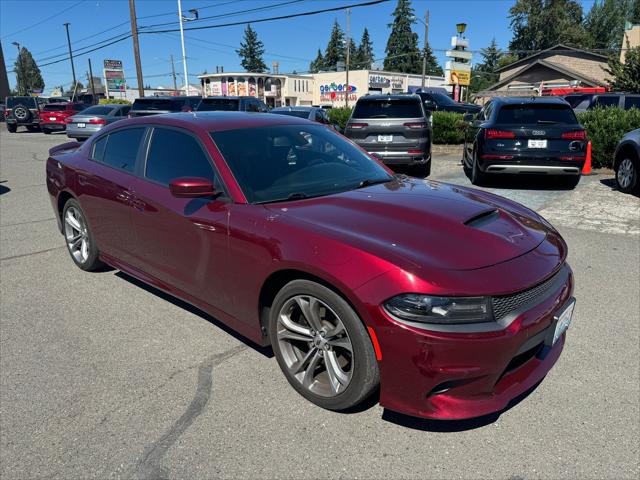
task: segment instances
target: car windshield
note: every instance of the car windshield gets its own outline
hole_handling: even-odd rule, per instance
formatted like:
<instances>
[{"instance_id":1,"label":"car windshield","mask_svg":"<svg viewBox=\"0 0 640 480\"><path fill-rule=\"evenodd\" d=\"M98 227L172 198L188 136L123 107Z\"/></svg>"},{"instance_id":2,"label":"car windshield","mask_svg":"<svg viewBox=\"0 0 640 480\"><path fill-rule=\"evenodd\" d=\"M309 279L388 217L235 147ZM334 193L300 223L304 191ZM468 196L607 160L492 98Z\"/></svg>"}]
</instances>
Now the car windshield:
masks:
<instances>
[{"instance_id":1,"label":"car windshield","mask_svg":"<svg viewBox=\"0 0 640 480\"><path fill-rule=\"evenodd\" d=\"M271 113L282 115L292 116L305 119L309 118L309 116L310 112L306 111L296 110L282 110L278 111L276 110L272 110Z\"/></svg>"},{"instance_id":2,"label":"car windshield","mask_svg":"<svg viewBox=\"0 0 640 480\"><path fill-rule=\"evenodd\" d=\"M200 104L197 109L199 111L239 111L239 100L235 99L204 99Z\"/></svg>"},{"instance_id":3,"label":"car windshield","mask_svg":"<svg viewBox=\"0 0 640 480\"><path fill-rule=\"evenodd\" d=\"M437 104L442 105L449 105L457 103L452 99L446 95L439 93L431 93L429 94L433 97Z\"/></svg>"},{"instance_id":4,"label":"car windshield","mask_svg":"<svg viewBox=\"0 0 640 480\"><path fill-rule=\"evenodd\" d=\"M524 104L504 105L498 113L496 123L501 124L523 124L527 125L536 124L551 124L555 123L562 124L577 124L577 120L573 111L569 105L539 103L541 104Z\"/></svg>"},{"instance_id":5,"label":"car windshield","mask_svg":"<svg viewBox=\"0 0 640 480\"><path fill-rule=\"evenodd\" d=\"M10 109L14 108L17 105L23 105L29 108L36 108L36 97L8 97L6 107Z\"/></svg>"},{"instance_id":6,"label":"car windshield","mask_svg":"<svg viewBox=\"0 0 640 480\"><path fill-rule=\"evenodd\" d=\"M184 100L172 99L160 99L146 98L144 99L139 99L135 100L132 106L131 110L155 110L176 111L180 111L185 102Z\"/></svg>"},{"instance_id":7,"label":"car windshield","mask_svg":"<svg viewBox=\"0 0 640 480\"><path fill-rule=\"evenodd\" d=\"M95 106L83 110L83 115L109 115L112 111L116 109L117 107Z\"/></svg>"},{"instance_id":8,"label":"car windshield","mask_svg":"<svg viewBox=\"0 0 640 480\"><path fill-rule=\"evenodd\" d=\"M216 132L211 132L211 136L227 162L245 196L250 203L265 203L329 195L377 183L385 183L394 179L383 167L343 137L322 126L321 125L289 125L267 126Z\"/></svg>"},{"instance_id":9,"label":"car windshield","mask_svg":"<svg viewBox=\"0 0 640 480\"><path fill-rule=\"evenodd\" d=\"M407 100L394 99L390 100L386 99L380 100L362 100L357 102L353 114L353 118L415 118L423 116L419 101L415 99L405 99Z\"/></svg>"}]
</instances>

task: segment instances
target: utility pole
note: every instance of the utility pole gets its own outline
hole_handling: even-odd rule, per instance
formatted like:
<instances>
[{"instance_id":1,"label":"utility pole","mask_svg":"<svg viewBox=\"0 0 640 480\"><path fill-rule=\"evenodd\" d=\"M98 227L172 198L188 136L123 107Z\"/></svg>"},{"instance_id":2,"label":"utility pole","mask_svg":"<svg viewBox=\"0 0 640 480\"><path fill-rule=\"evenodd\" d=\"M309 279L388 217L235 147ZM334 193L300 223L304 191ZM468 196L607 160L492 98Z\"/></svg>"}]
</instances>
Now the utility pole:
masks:
<instances>
[{"instance_id":1,"label":"utility pole","mask_svg":"<svg viewBox=\"0 0 640 480\"><path fill-rule=\"evenodd\" d=\"M345 107L348 107L349 83L350 54L350 9L346 9L346 70L346 78L345 101Z\"/></svg>"},{"instance_id":2,"label":"utility pole","mask_svg":"<svg viewBox=\"0 0 640 480\"><path fill-rule=\"evenodd\" d=\"M89 81L91 90L92 98L92 104L95 104L96 96L95 92L94 79L92 71L92 66L90 58L88 59L89 71L90 78Z\"/></svg>"},{"instance_id":3,"label":"utility pole","mask_svg":"<svg viewBox=\"0 0 640 480\"><path fill-rule=\"evenodd\" d=\"M429 18L429 10L427 10L425 16L425 27L424 46L422 66L422 73L421 88L423 89L425 88L426 66L426 58L428 42Z\"/></svg>"},{"instance_id":4,"label":"utility pole","mask_svg":"<svg viewBox=\"0 0 640 480\"><path fill-rule=\"evenodd\" d=\"M139 46L136 14L134 0L129 0L130 12L131 30L133 39L134 55L136 65L136 69L138 86L139 97L144 97L144 86L141 63L139 50Z\"/></svg>"},{"instance_id":5,"label":"utility pole","mask_svg":"<svg viewBox=\"0 0 640 480\"><path fill-rule=\"evenodd\" d=\"M172 71L173 87L174 91L174 95L177 95L177 88L176 77L174 61L172 53L170 56L170 60Z\"/></svg>"},{"instance_id":6,"label":"utility pole","mask_svg":"<svg viewBox=\"0 0 640 480\"><path fill-rule=\"evenodd\" d=\"M76 78L74 65L71 44L70 40L69 27L70 23L66 22L64 25L66 29L66 34L68 42L69 58L70 58L72 73L74 87L76 84ZM72 100L74 100L75 93L75 89L74 88L74 93L72 97Z\"/></svg>"},{"instance_id":7,"label":"utility pole","mask_svg":"<svg viewBox=\"0 0 640 480\"><path fill-rule=\"evenodd\" d=\"M186 55L184 37L183 22L182 9L181 4L181 0L178 0L178 9L180 30L182 51L182 59L184 74L185 91L185 95L189 95L188 86L188 77Z\"/></svg>"},{"instance_id":8,"label":"utility pole","mask_svg":"<svg viewBox=\"0 0 640 480\"><path fill-rule=\"evenodd\" d=\"M26 85L24 90L22 89L20 83L21 79L24 86L25 80L25 74L23 65L22 61L20 45L18 42L11 42L16 47L18 51L18 55L17 60L19 65L20 71L20 76L16 71L16 84L17 90L19 95L27 95L26 89Z\"/></svg>"}]
</instances>

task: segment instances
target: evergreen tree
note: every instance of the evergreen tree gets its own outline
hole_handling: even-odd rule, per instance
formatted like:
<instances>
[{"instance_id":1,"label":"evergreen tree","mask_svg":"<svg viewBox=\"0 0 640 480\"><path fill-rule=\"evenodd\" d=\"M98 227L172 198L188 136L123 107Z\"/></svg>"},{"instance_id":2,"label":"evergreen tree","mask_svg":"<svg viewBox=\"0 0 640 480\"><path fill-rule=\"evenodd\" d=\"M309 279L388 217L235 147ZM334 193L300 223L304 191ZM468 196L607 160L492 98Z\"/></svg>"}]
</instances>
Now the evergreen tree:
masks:
<instances>
[{"instance_id":1,"label":"evergreen tree","mask_svg":"<svg viewBox=\"0 0 640 480\"><path fill-rule=\"evenodd\" d=\"M635 47L627 50L624 63L622 63L617 55L610 56L609 67L606 71L614 77L609 80L614 90L619 91L625 91L631 93L640 93L640 47Z\"/></svg>"},{"instance_id":2,"label":"evergreen tree","mask_svg":"<svg viewBox=\"0 0 640 480\"><path fill-rule=\"evenodd\" d=\"M629 10L630 4L629 0L599 0L594 3L586 17L584 22L588 37L588 47L601 49L620 48L620 42L623 37L625 18Z\"/></svg>"},{"instance_id":3,"label":"evergreen tree","mask_svg":"<svg viewBox=\"0 0 640 480\"><path fill-rule=\"evenodd\" d=\"M426 59L426 67L425 71L427 75L444 76L444 72L442 68L434 55L429 43L426 44L426 50L423 50L422 55L425 55ZM422 62L422 59L419 61Z\"/></svg>"},{"instance_id":4,"label":"evergreen tree","mask_svg":"<svg viewBox=\"0 0 640 480\"><path fill-rule=\"evenodd\" d=\"M358 68L357 66L359 61L358 58L358 49L353 39L351 38L349 39L350 69L354 70ZM345 59L346 57L346 50L345 52ZM353 62L355 61L356 63Z\"/></svg>"},{"instance_id":5,"label":"evergreen tree","mask_svg":"<svg viewBox=\"0 0 640 480\"><path fill-rule=\"evenodd\" d=\"M324 58L320 49L318 49L316 59L311 62L309 68L309 72L312 73L317 73L322 70L324 70Z\"/></svg>"},{"instance_id":6,"label":"evergreen tree","mask_svg":"<svg viewBox=\"0 0 640 480\"><path fill-rule=\"evenodd\" d=\"M323 64L325 70L336 70L337 63L345 60L344 34L336 19L334 22L330 38L325 51Z\"/></svg>"},{"instance_id":7,"label":"evergreen tree","mask_svg":"<svg viewBox=\"0 0 640 480\"><path fill-rule=\"evenodd\" d=\"M373 46L372 42L369 35L367 28L365 28L359 45L357 51L357 64L358 68L363 69L371 69L374 61Z\"/></svg>"},{"instance_id":8,"label":"evergreen tree","mask_svg":"<svg viewBox=\"0 0 640 480\"><path fill-rule=\"evenodd\" d=\"M640 0L633 0L630 9L630 15L629 13L628 21L633 24L640 24Z\"/></svg>"},{"instance_id":9,"label":"evergreen tree","mask_svg":"<svg viewBox=\"0 0 640 480\"><path fill-rule=\"evenodd\" d=\"M511 28L514 35L509 46L511 51L517 51L520 58L526 57L535 51L546 49L558 44L564 44L582 47L587 39L587 35L583 25L583 11L579 2L575 0L518 0L510 9Z\"/></svg>"},{"instance_id":10,"label":"evergreen tree","mask_svg":"<svg viewBox=\"0 0 640 480\"><path fill-rule=\"evenodd\" d=\"M405 73L421 73L421 55L418 46L418 35L412 31L412 26L415 22L414 12L409 0L398 0L396 7L392 15L394 19L392 23L388 25L391 29L385 52L384 69L390 71L395 71Z\"/></svg>"},{"instance_id":11,"label":"evergreen tree","mask_svg":"<svg viewBox=\"0 0 640 480\"><path fill-rule=\"evenodd\" d=\"M16 76L16 90L19 95L27 95L33 89L40 89L44 88L45 84L40 71L30 51L26 48L22 47L14 65L14 69Z\"/></svg>"},{"instance_id":12,"label":"evergreen tree","mask_svg":"<svg viewBox=\"0 0 640 480\"><path fill-rule=\"evenodd\" d=\"M472 67L470 91L475 92L481 91L486 89L498 81L499 75L496 71L502 56L494 36L489 47L481 49L481 54L483 61Z\"/></svg>"},{"instance_id":13,"label":"evergreen tree","mask_svg":"<svg viewBox=\"0 0 640 480\"><path fill-rule=\"evenodd\" d=\"M264 48L263 42L258 39L257 34L252 28L250 24L248 24L244 32L244 41L240 43L240 48L236 52L241 58L241 64L245 71L255 73L262 73L267 71L267 67L263 60Z\"/></svg>"}]
</instances>

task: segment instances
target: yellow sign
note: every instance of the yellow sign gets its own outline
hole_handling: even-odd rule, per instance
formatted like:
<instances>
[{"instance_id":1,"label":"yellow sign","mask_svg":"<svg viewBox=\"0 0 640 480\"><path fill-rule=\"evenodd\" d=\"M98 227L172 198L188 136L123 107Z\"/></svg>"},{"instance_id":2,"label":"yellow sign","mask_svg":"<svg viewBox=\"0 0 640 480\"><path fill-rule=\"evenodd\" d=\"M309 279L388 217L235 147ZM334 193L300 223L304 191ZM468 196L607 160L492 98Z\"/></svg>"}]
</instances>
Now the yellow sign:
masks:
<instances>
[{"instance_id":1,"label":"yellow sign","mask_svg":"<svg viewBox=\"0 0 640 480\"><path fill-rule=\"evenodd\" d=\"M470 83L470 71L450 70L450 76L449 83L453 85L468 86Z\"/></svg>"}]
</instances>

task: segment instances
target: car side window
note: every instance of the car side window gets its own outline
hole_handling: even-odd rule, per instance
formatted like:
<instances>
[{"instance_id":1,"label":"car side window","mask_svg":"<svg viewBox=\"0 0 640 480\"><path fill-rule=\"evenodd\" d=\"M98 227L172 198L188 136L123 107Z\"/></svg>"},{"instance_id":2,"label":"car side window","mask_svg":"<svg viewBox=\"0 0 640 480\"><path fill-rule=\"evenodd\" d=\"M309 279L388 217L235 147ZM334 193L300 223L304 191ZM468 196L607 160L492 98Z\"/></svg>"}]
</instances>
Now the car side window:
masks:
<instances>
[{"instance_id":1,"label":"car side window","mask_svg":"<svg viewBox=\"0 0 640 480\"><path fill-rule=\"evenodd\" d=\"M258 101L258 111L261 112L268 112L268 108L266 106L262 101Z\"/></svg>"},{"instance_id":2,"label":"car side window","mask_svg":"<svg viewBox=\"0 0 640 480\"><path fill-rule=\"evenodd\" d=\"M259 105L256 101L250 100L247 101L246 110L248 112L259 112Z\"/></svg>"},{"instance_id":3,"label":"car side window","mask_svg":"<svg viewBox=\"0 0 640 480\"><path fill-rule=\"evenodd\" d=\"M131 173L135 172L136 161L140 145L145 133L145 127L140 127L136 128L130 128L114 132L100 139L95 143L93 159L112 167L118 169ZM104 147L97 145L103 140L106 142ZM100 155L100 148L102 148L102 154Z\"/></svg>"},{"instance_id":4,"label":"car side window","mask_svg":"<svg viewBox=\"0 0 640 480\"><path fill-rule=\"evenodd\" d=\"M636 108L640 109L640 96L635 96L627 95L625 99L625 103L624 108L627 110L635 107Z\"/></svg>"},{"instance_id":5,"label":"car side window","mask_svg":"<svg viewBox=\"0 0 640 480\"><path fill-rule=\"evenodd\" d=\"M91 155L91 159L96 160L94 161L102 162L104 157L104 153L108 138L107 134L96 141L93 146Z\"/></svg>"},{"instance_id":6,"label":"car side window","mask_svg":"<svg viewBox=\"0 0 640 480\"><path fill-rule=\"evenodd\" d=\"M596 98L595 106L598 107L617 107L619 104L619 97L617 96L600 96Z\"/></svg>"},{"instance_id":7,"label":"car side window","mask_svg":"<svg viewBox=\"0 0 640 480\"><path fill-rule=\"evenodd\" d=\"M208 158L197 140L191 135L172 129L155 127L152 134L146 162L145 177L167 186L171 180L181 177L203 177L211 180L218 191L222 192L223 188Z\"/></svg>"},{"instance_id":8,"label":"car side window","mask_svg":"<svg viewBox=\"0 0 640 480\"><path fill-rule=\"evenodd\" d=\"M314 116L315 121L322 123L324 123L324 119L322 115L319 111L318 111L315 112L315 118Z\"/></svg>"}]
</instances>

